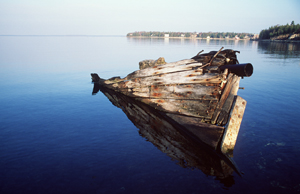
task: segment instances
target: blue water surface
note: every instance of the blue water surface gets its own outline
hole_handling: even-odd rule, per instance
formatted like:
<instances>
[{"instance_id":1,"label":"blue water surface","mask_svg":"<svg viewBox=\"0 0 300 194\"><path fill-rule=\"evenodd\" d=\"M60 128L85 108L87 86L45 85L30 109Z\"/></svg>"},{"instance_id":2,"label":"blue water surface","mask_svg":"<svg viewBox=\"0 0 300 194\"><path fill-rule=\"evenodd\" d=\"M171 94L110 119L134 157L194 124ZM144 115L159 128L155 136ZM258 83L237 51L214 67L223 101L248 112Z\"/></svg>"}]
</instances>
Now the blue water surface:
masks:
<instances>
[{"instance_id":1,"label":"blue water surface","mask_svg":"<svg viewBox=\"0 0 300 194\"><path fill-rule=\"evenodd\" d=\"M224 40L156 39L116 37L60 36L0 36L0 193L135 193L288 193L300 193L299 165L300 159L299 111L300 53L300 43L261 42ZM228 186L213 176L208 176L198 169L183 168L149 141L139 135L139 130L127 117L122 110L113 105L101 92L92 96L92 86L89 74L95 72L105 79L115 76L125 76L138 68L138 62L145 59L156 59L163 56L167 62L190 58L203 49L206 53L212 50L219 50L222 46L228 49L239 50L238 59L242 63L251 62L255 68L252 77L241 79L240 86L246 90L239 90L238 94L248 101L233 157L236 164L243 173L242 177L236 173L232 174L234 182Z\"/></svg>"}]
</instances>

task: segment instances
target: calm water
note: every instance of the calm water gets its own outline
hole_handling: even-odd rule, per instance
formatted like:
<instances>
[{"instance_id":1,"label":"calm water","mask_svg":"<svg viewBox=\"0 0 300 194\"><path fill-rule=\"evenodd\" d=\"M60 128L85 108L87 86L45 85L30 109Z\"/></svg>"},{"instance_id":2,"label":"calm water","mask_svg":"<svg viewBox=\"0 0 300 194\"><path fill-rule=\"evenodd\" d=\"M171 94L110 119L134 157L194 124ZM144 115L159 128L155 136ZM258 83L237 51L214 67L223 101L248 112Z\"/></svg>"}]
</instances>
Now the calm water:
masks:
<instances>
[{"instance_id":1,"label":"calm water","mask_svg":"<svg viewBox=\"0 0 300 194\"><path fill-rule=\"evenodd\" d=\"M0 193L112 193L255 193L300 193L300 137L299 130L300 108L300 92L299 88L300 76L300 43L277 43L242 41L220 41L165 39L128 39L124 37L102 37L0 36ZM240 86L246 88L237 92L248 102L232 159L244 174L241 178L237 173L233 172L230 185L214 176L209 176L197 168L184 168L140 134L138 129L127 117L122 110L113 105L101 92L96 95L92 95L93 86L90 81L90 72L97 72L101 77L124 76L138 68L138 62L145 59L156 59L163 56L167 62L171 62L192 57L203 49L207 52L219 49L223 46L229 49L239 50L238 58L240 63L249 62L254 65L254 73L252 77L241 80Z\"/></svg>"}]
</instances>

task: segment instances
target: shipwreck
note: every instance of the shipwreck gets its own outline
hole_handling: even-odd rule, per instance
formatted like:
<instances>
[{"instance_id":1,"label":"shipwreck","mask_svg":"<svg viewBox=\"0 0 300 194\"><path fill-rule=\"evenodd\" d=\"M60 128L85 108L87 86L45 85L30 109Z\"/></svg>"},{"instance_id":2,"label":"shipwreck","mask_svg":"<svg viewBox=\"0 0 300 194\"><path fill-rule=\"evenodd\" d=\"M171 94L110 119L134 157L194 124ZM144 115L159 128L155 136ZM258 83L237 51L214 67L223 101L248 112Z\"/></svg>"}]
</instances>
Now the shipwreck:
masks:
<instances>
[{"instance_id":1,"label":"shipwreck","mask_svg":"<svg viewBox=\"0 0 300 194\"><path fill-rule=\"evenodd\" d=\"M239 87L240 78L252 76L253 71L253 67L251 63L239 63L236 54L240 52L229 49L223 50L223 46L219 51L212 51L208 53L202 53L202 51L192 58L170 63L166 63L162 57L157 60L145 60L140 63L140 69L129 74L125 78L115 77L108 79L102 79L95 73L91 74L94 85L98 88L117 106L123 109L126 107L127 112L132 109L140 111L137 116L152 115L149 111L151 109L158 111L161 116L177 129L182 133L209 148L223 154L228 155L233 151L239 131L246 105L246 100L237 95ZM132 103L128 98L136 102ZM151 107L149 108L141 108L139 107Z\"/></svg>"}]
</instances>

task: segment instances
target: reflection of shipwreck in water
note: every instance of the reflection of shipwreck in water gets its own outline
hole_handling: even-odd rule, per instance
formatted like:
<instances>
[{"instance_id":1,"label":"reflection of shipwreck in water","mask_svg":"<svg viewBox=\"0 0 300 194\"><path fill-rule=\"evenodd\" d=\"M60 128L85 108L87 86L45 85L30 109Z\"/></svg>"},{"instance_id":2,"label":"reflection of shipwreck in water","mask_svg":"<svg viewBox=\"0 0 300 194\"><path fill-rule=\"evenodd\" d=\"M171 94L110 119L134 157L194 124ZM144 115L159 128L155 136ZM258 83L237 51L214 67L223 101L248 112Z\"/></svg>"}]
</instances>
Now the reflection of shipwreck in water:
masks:
<instances>
[{"instance_id":1,"label":"reflection of shipwreck in water","mask_svg":"<svg viewBox=\"0 0 300 194\"><path fill-rule=\"evenodd\" d=\"M150 106L135 100L134 99L112 90L101 86L97 84L94 84L93 94L96 94L99 90L116 106L122 109L123 111L136 127L139 128L139 134L154 145L160 150L165 153L174 160L178 161L177 164L185 168L200 169L205 175L214 176L226 185L227 184L233 184L234 181L232 176L233 170L240 174L238 169L232 159L222 153L218 150L211 149L207 144L202 142L203 137L208 136L205 138L211 138L211 141L217 141L219 138L219 134L213 134L205 133L205 126L199 126L194 119L180 115L168 114L156 110ZM197 130L202 130L201 138L198 134L194 134L192 129Z\"/></svg>"}]
</instances>

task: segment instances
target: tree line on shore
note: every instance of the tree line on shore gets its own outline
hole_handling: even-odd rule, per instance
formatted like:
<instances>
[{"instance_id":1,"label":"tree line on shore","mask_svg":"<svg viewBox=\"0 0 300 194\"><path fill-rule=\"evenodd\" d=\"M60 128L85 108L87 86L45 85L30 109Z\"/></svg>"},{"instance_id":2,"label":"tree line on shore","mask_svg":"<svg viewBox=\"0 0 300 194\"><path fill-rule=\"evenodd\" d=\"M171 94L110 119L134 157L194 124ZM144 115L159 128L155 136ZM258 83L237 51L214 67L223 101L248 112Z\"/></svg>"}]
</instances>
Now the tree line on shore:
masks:
<instances>
[{"instance_id":1,"label":"tree line on shore","mask_svg":"<svg viewBox=\"0 0 300 194\"><path fill-rule=\"evenodd\" d=\"M271 38L283 35L292 34L299 34L300 32L300 24L295 24L293 20L291 23L292 24L280 25L272 26L267 29L261 30L260 34L259 35L259 39L271 39Z\"/></svg>"},{"instance_id":2,"label":"tree line on shore","mask_svg":"<svg viewBox=\"0 0 300 194\"><path fill-rule=\"evenodd\" d=\"M255 35L253 34L249 33L245 33L225 32L199 32L201 33L193 32L168 32L148 31L135 31L137 32L132 32L127 34L127 36L134 36L153 37L165 37L166 33L169 37L176 37L201 38L208 38L206 37L213 38L233 38L237 37L241 39L247 38L251 38Z\"/></svg>"},{"instance_id":3,"label":"tree line on shore","mask_svg":"<svg viewBox=\"0 0 300 194\"><path fill-rule=\"evenodd\" d=\"M177 37L198 38L227 38L248 39L282 39L288 39L291 35L295 34L298 36L294 39L300 39L298 34L300 34L300 24L296 24L292 20L291 24L281 25L272 26L267 29L264 29L260 31L259 36L251 33L246 33L224 32L198 32L200 33L194 32L170 32L148 31L139 31L128 33L127 36L132 37L130 36L136 37L140 36L145 37Z\"/></svg>"}]
</instances>

